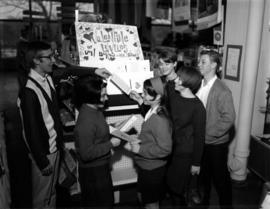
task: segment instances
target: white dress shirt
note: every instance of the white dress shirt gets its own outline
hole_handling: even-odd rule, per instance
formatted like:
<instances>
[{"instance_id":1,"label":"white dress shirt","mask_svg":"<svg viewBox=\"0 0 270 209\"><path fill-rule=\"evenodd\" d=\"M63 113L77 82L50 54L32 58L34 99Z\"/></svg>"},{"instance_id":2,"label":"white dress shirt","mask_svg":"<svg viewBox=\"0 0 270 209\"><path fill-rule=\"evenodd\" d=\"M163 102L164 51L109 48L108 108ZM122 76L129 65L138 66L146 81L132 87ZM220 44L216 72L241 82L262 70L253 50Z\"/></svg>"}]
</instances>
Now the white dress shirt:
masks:
<instances>
[{"instance_id":1,"label":"white dress shirt","mask_svg":"<svg viewBox=\"0 0 270 209\"><path fill-rule=\"evenodd\" d=\"M212 79L209 80L207 84L206 85L203 79L201 85L201 86L199 90L196 94L199 99L201 100L204 105L205 109L206 107L207 101L210 90L214 83L217 78L216 74Z\"/></svg>"}]
</instances>

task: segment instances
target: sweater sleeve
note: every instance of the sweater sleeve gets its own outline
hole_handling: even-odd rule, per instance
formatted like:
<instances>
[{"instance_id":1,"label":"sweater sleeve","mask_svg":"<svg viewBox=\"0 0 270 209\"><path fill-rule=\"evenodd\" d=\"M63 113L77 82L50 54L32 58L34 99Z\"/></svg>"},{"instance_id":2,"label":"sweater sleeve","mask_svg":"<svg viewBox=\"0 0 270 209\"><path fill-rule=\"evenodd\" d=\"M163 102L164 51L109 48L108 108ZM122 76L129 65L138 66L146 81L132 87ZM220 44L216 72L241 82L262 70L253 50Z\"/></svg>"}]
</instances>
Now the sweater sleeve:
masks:
<instances>
[{"instance_id":1,"label":"sweater sleeve","mask_svg":"<svg viewBox=\"0 0 270 209\"><path fill-rule=\"evenodd\" d=\"M219 95L217 103L217 107L219 114L217 122L216 122L214 127L208 130L208 134L214 137L221 137L229 131L233 124L235 119L235 111L232 96L230 91L224 91L219 94Z\"/></svg>"},{"instance_id":2,"label":"sweater sleeve","mask_svg":"<svg viewBox=\"0 0 270 209\"><path fill-rule=\"evenodd\" d=\"M40 103L34 91L27 88L25 88L23 95L21 98L21 108L23 119L23 120L25 135L26 140L31 152L32 156L40 170L41 170L48 166L50 162L49 161L47 157L47 154L43 146L42 140L49 140L47 139L43 139L44 135L48 134L46 129L44 131L45 126L44 121L42 116Z\"/></svg>"},{"instance_id":3,"label":"sweater sleeve","mask_svg":"<svg viewBox=\"0 0 270 209\"><path fill-rule=\"evenodd\" d=\"M152 120L148 122L152 122L151 129L151 136L153 139L153 143L148 143L144 145L146 146L141 146L138 154L146 158L152 159L157 158L162 158L167 156L171 153L172 147L172 130L167 120L166 119L159 116L153 116L148 120ZM143 140L148 140L146 139L140 139ZM147 136L149 135L144 135Z\"/></svg>"},{"instance_id":4,"label":"sweater sleeve","mask_svg":"<svg viewBox=\"0 0 270 209\"><path fill-rule=\"evenodd\" d=\"M57 81L61 80L59 79L67 78L69 76L85 76L89 75L90 76L95 75L95 70L98 68L84 67L77 66L71 65L70 65L66 67L60 67L54 66L53 74L52 76L55 82L58 83Z\"/></svg>"},{"instance_id":5,"label":"sweater sleeve","mask_svg":"<svg viewBox=\"0 0 270 209\"><path fill-rule=\"evenodd\" d=\"M83 116L80 121L77 121L77 124L75 130L75 134L76 144L77 142L76 148L79 154L82 161L89 161L97 159L102 157L108 153L112 147L112 145L110 141L102 141L98 140L96 135L98 126L94 123L92 122L97 122L96 120L90 117L90 120L85 114L84 118Z\"/></svg>"},{"instance_id":6,"label":"sweater sleeve","mask_svg":"<svg viewBox=\"0 0 270 209\"><path fill-rule=\"evenodd\" d=\"M206 111L202 104L200 105L198 104L195 109L193 117L193 121L194 133L194 141L193 146L192 161L192 165L199 166L201 162L201 158L202 156L205 138L205 133L206 115Z\"/></svg>"}]
</instances>

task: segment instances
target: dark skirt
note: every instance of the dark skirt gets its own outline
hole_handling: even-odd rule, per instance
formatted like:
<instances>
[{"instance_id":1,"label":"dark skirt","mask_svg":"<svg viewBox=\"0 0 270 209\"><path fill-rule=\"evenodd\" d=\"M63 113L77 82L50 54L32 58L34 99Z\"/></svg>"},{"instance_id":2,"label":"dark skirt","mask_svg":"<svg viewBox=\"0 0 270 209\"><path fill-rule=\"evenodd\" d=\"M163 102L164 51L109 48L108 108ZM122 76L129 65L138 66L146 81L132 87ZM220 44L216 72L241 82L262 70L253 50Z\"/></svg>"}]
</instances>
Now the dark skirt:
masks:
<instances>
[{"instance_id":1,"label":"dark skirt","mask_svg":"<svg viewBox=\"0 0 270 209\"><path fill-rule=\"evenodd\" d=\"M110 208L113 204L114 203L113 190L112 182L109 164L105 164L105 165L95 167L79 168L79 180L81 188L82 206L85 207L105 207L105 206Z\"/></svg>"},{"instance_id":2,"label":"dark skirt","mask_svg":"<svg viewBox=\"0 0 270 209\"><path fill-rule=\"evenodd\" d=\"M170 162L168 166L168 169L166 179L167 184L170 191L178 195L183 195L189 183L191 175L190 168L191 170L191 163L192 159L189 158L173 157Z\"/></svg>"},{"instance_id":3,"label":"dark skirt","mask_svg":"<svg viewBox=\"0 0 270 209\"><path fill-rule=\"evenodd\" d=\"M165 180L166 166L164 166L151 170L146 170L139 167L138 168L138 184L137 182L138 192L140 192L141 193L142 199L143 204L145 204L157 202L163 199L165 192Z\"/></svg>"}]
</instances>

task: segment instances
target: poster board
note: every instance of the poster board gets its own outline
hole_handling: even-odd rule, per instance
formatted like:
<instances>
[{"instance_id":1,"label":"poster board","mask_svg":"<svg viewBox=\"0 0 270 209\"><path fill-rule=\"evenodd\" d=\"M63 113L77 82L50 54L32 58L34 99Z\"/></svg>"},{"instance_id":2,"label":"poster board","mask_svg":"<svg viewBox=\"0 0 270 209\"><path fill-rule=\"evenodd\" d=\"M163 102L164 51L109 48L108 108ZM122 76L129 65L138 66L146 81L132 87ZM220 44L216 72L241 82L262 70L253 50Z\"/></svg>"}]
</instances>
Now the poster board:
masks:
<instances>
[{"instance_id":1,"label":"poster board","mask_svg":"<svg viewBox=\"0 0 270 209\"><path fill-rule=\"evenodd\" d=\"M75 24L77 43L79 53L80 61L80 66L87 66L96 67L100 62L107 61L124 60L122 59L133 60L143 60L143 54L136 26L109 24L92 23L84 22L76 22Z\"/></svg>"},{"instance_id":2,"label":"poster board","mask_svg":"<svg viewBox=\"0 0 270 209\"><path fill-rule=\"evenodd\" d=\"M136 26L112 24L81 22L75 22L76 37L79 56L79 62L80 66L105 68L118 77L132 90L135 90L141 93L144 80L153 76L153 72L150 71L150 65L149 60L144 60L143 54ZM109 81L108 84L107 89L109 97L109 106L119 106L134 105L134 102L129 99L125 91L122 91L114 82ZM116 101L111 97L117 97ZM120 102L119 104L114 104L116 103L113 101Z\"/></svg>"}]
</instances>

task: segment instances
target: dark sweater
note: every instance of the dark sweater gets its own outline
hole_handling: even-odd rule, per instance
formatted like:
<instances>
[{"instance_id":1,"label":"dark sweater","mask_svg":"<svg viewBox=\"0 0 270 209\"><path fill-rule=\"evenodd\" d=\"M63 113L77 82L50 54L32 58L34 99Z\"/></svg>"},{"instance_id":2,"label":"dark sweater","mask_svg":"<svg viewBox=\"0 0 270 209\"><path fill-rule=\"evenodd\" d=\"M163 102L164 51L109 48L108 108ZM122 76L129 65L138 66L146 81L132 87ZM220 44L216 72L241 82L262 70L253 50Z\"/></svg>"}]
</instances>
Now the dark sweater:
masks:
<instances>
[{"instance_id":1,"label":"dark sweater","mask_svg":"<svg viewBox=\"0 0 270 209\"><path fill-rule=\"evenodd\" d=\"M199 166L200 164L204 145L205 135L206 112L204 107L200 100L197 97L193 98L186 98L182 97L179 93L175 91L173 83L169 82L167 86L168 93L170 101L170 111L173 123L173 143L174 141L173 150L173 157L177 157L192 158L192 165Z\"/></svg>"},{"instance_id":2,"label":"dark sweater","mask_svg":"<svg viewBox=\"0 0 270 209\"><path fill-rule=\"evenodd\" d=\"M110 141L109 127L106 122L102 112L86 105L87 104L83 104L79 111L79 115L76 124L74 132L75 136L75 145L79 158L79 167L92 167L102 165L108 163L111 155L111 151L112 145Z\"/></svg>"}]
</instances>

